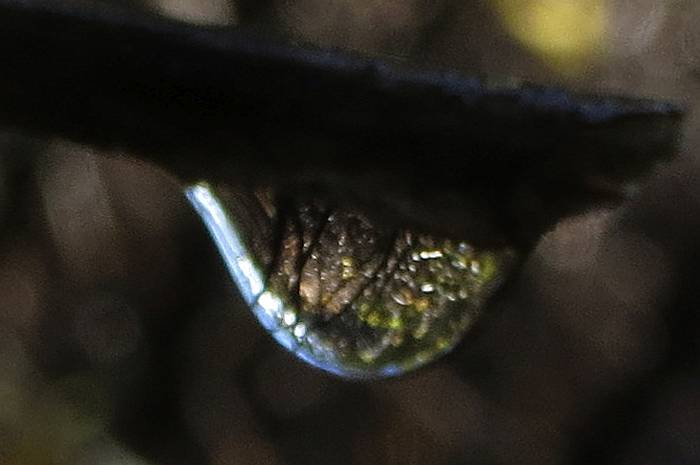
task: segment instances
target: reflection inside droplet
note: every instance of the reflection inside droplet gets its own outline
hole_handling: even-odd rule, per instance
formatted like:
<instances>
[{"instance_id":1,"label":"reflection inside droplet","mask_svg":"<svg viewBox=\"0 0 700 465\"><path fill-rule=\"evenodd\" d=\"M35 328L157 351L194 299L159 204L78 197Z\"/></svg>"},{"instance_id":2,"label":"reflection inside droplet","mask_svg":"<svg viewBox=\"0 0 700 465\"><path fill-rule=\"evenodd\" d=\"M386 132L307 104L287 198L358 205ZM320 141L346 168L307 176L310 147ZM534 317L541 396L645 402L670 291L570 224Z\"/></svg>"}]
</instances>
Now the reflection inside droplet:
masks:
<instances>
[{"instance_id":1,"label":"reflection inside droplet","mask_svg":"<svg viewBox=\"0 0 700 465\"><path fill-rule=\"evenodd\" d=\"M285 201L285 209L275 204L272 195L235 194L224 203L207 184L202 183L186 188L186 195L206 225L243 297L264 328L282 345L310 364L342 376L357 378L366 378L397 375L425 364L452 349L480 317L486 302L502 281L514 260L511 250L480 250L467 243L434 237L408 230L394 231L372 224L366 216L352 209L330 208L314 202L298 205Z\"/></svg>"}]
</instances>

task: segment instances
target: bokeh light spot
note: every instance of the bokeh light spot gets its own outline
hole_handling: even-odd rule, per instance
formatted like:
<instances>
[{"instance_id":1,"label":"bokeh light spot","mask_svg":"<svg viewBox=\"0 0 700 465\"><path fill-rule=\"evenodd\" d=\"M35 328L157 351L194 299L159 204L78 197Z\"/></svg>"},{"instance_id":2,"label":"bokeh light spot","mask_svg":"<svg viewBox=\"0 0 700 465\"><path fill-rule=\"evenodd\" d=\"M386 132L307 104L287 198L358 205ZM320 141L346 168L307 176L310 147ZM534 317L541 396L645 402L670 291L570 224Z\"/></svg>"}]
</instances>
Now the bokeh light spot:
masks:
<instances>
[{"instance_id":1,"label":"bokeh light spot","mask_svg":"<svg viewBox=\"0 0 700 465\"><path fill-rule=\"evenodd\" d=\"M555 68L580 66L588 61L600 48L605 36L608 16L606 2L601 0L493 0L492 4L509 34L533 53L541 57Z\"/></svg>"}]
</instances>

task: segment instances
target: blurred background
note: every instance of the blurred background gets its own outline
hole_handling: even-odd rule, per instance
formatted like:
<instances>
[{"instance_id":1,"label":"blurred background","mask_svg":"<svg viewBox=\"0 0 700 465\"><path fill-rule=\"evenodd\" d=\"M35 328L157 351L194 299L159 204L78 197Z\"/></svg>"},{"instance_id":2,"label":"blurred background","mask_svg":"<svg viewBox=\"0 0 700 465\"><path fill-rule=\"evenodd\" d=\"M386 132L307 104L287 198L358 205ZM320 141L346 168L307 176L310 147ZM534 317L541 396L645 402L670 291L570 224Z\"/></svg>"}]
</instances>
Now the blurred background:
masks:
<instances>
[{"instance_id":1,"label":"blurred background","mask_svg":"<svg viewBox=\"0 0 700 465\"><path fill-rule=\"evenodd\" d=\"M204 231L182 195L179 183L164 171L120 153L101 153L66 141L33 139L10 129L0 129L0 465L367 464L700 464L700 356L696 262L700 229L699 123L694 104L700 96L700 4L694 0L134 0L102 3L207 26L231 26L304 44L349 50L414 65L525 78L587 90L674 99L690 106L684 148L679 160L656 170L644 183L638 197L615 210L595 211L566 220L545 236L505 294L495 304L487 325L446 359L402 378L372 383L350 383L315 370L294 359L261 330L241 302Z\"/></svg>"}]
</instances>

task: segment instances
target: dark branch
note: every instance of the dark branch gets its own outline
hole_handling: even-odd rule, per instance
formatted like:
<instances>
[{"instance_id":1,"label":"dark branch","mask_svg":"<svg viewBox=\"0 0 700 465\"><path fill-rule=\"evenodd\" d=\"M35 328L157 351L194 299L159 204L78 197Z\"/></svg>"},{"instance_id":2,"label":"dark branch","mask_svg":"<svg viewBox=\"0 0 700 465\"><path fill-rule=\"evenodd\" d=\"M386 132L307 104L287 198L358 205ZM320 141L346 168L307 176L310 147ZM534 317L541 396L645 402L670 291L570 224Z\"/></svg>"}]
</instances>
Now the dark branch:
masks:
<instances>
[{"instance_id":1,"label":"dark branch","mask_svg":"<svg viewBox=\"0 0 700 465\"><path fill-rule=\"evenodd\" d=\"M111 12L92 13L44 8L41 2L0 0L0 123L45 135L56 135L108 149L123 150L160 163L183 178L222 177L230 181L264 183L315 189L357 202L385 217L412 216L418 223L483 240L531 241L565 212L586 206L599 197L590 180L602 179L616 191L622 181L644 172L657 161L675 154L680 135L680 111L672 105L646 100L589 96L523 84L495 85L451 73L413 72L348 55L262 43L230 30L201 29L178 23ZM539 207L523 207L514 199L530 195Z\"/></svg>"}]
</instances>

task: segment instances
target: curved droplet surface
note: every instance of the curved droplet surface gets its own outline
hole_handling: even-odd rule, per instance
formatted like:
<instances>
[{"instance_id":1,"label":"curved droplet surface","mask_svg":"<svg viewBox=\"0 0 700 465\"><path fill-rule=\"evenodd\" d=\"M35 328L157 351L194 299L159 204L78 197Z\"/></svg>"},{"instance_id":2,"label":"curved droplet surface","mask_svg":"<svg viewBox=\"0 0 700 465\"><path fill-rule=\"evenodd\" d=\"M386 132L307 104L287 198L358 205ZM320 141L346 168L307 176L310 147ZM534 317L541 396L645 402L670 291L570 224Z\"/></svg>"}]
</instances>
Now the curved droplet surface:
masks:
<instances>
[{"instance_id":1,"label":"curved droplet surface","mask_svg":"<svg viewBox=\"0 0 700 465\"><path fill-rule=\"evenodd\" d=\"M511 250L480 250L465 242L438 238L408 230L395 231L374 224L360 212L349 209L328 207L316 202L280 205L267 194L235 195L224 202L209 185L202 183L187 188L186 195L204 222L244 299L265 329L283 346L312 365L344 377L369 378L399 375L432 361L456 346L482 314L486 302L503 281L515 260Z\"/></svg>"}]
</instances>

